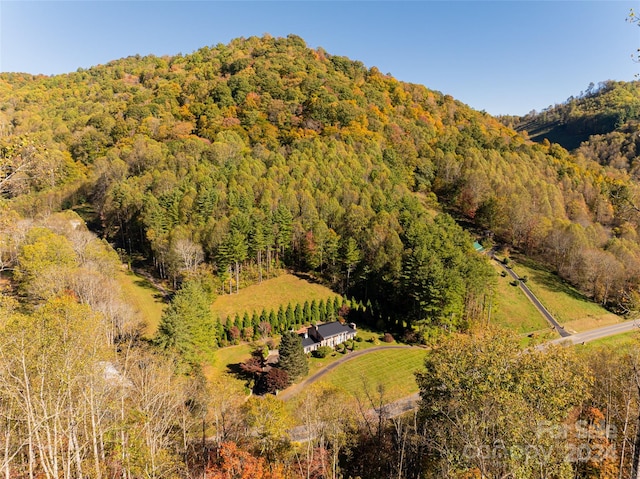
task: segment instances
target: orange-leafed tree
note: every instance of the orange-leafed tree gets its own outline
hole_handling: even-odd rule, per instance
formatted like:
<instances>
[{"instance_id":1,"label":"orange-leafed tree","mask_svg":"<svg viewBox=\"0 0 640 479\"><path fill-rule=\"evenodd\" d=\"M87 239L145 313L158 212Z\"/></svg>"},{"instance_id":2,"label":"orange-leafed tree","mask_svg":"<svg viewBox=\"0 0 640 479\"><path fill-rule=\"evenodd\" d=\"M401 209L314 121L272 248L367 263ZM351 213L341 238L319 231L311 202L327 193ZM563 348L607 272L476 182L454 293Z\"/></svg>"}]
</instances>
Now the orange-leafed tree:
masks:
<instances>
[{"instance_id":1,"label":"orange-leafed tree","mask_svg":"<svg viewBox=\"0 0 640 479\"><path fill-rule=\"evenodd\" d=\"M254 456L250 453L239 448L237 444L233 442L224 442L219 448L213 465L207 468L206 473L206 479L286 479L281 467L277 465L269 465L263 458Z\"/></svg>"}]
</instances>

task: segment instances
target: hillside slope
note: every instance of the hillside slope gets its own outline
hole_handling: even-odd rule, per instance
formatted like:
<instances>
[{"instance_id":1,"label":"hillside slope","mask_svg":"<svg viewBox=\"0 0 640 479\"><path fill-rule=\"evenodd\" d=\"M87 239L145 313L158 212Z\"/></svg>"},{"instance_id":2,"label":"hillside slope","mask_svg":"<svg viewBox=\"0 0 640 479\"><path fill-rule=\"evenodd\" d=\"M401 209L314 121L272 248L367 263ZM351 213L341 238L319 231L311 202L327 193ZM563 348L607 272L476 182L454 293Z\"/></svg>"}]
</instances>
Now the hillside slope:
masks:
<instances>
[{"instance_id":1,"label":"hillside slope","mask_svg":"<svg viewBox=\"0 0 640 479\"><path fill-rule=\"evenodd\" d=\"M591 84L585 92L581 92L577 97L570 97L566 102L552 106L540 112L532 112L522 117L505 116L501 118L504 123L519 131L526 131L532 140L541 142L545 139L558 144L569 150L575 150L584 142L593 142L598 140L590 138L600 135L608 135L614 133L628 134L631 125L635 125L633 130L637 131L637 125L640 120L640 82L625 82L605 81L597 85Z\"/></svg>"},{"instance_id":2,"label":"hillside slope","mask_svg":"<svg viewBox=\"0 0 640 479\"><path fill-rule=\"evenodd\" d=\"M537 255L600 302L623 309L632 307L640 264L634 205L635 186L621 173L572 156L559 145L533 143L495 119L423 86L404 83L353 60L308 48L301 38L291 35L287 38L251 37L173 57L130 57L66 75L39 77L16 74L0 74L0 124L2 128L2 161L22 170L0 182L3 195L25 216L89 202L97 229L131 255L146 257L161 275L177 280L196 271L203 259L217 275L220 291L240 288L281 264L325 277L341 292L377 301L381 317L400 328L403 320L458 325L481 318L492 272L484 260L474 253L470 238L445 214L433 219L431 211L442 207L462 216L511 245Z\"/></svg>"}]
</instances>

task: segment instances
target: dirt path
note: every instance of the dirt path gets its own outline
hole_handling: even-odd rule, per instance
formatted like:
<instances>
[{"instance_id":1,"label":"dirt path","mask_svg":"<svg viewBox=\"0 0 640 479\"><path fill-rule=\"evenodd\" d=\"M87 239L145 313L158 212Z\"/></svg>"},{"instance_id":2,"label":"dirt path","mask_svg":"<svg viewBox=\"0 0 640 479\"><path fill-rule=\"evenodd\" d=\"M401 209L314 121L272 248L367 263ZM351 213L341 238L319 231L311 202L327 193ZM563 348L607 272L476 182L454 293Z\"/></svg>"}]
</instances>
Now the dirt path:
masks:
<instances>
[{"instance_id":1,"label":"dirt path","mask_svg":"<svg viewBox=\"0 0 640 479\"><path fill-rule=\"evenodd\" d=\"M300 383L289 387L277 396L284 401L285 401L296 395L298 392L312 384L337 367L347 361L368 353L386 349L400 349L415 348L413 346L392 345L394 346L379 346L349 353L343 357L309 377Z\"/></svg>"}]
</instances>

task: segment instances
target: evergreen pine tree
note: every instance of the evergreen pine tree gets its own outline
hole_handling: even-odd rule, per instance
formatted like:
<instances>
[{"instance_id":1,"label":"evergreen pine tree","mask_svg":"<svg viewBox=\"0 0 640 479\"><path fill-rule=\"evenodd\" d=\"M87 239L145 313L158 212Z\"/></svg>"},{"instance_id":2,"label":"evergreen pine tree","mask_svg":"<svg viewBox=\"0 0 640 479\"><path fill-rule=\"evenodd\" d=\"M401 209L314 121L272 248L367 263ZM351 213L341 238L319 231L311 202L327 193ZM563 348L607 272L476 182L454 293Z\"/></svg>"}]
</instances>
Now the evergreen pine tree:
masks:
<instances>
[{"instance_id":1,"label":"evergreen pine tree","mask_svg":"<svg viewBox=\"0 0 640 479\"><path fill-rule=\"evenodd\" d=\"M211 312L210 307L211 298L197 281L186 281L172 299L171 303L162 316L155 339L155 343L164 349L172 350L178 353L184 361L192 366L196 366L203 361L211 360L213 352L217 343L216 334L217 330L216 321Z\"/></svg>"},{"instance_id":2,"label":"evergreen pine tree","mask_svg":"<svg viewBox=\"0 0 640 479\"><path fill-rule=\"evenodd\" d=\"M310 307L311 319L311 320L314 324L320 322L320 312L318 304L316 300L312 300Z\"/></svg>"},{"instance_id":3,"label":"evergreen pine tree","mask_svg":"<svg viewBox=\"0 0 640 479\"><path fill-rule=\"evenodd\" d=\"M283 333L289 329L292 328L296 321L296 317L297 305L296 307L296 311L294 311L294 309L291 304L292 303L289 303L286 310L286 320L281 330Z\"/></svg>"},{"instance_id":4,"label":"evergreen pine tree","mask_svg":"<svg viewBox=\"0 0 640 479\"><path fill-rule=\"evenodd\" d=\"M338 318L338 313L341 307L342 302L342 298L338 296L334 296L332 308L333 312L334 318Z\"/></svg>"},{"instance_id":5,"label":"evergreen pine tree","mask_svg":"<svg viewBox=\"0 0 640 479\"><path fill-rule=\"evenodd\" d=\"M257 325L253 325L256 327L259 326L259 323L263 323L264 322L268 323L269 321L269 314L264 307L259 317L259 321Z\"/></svg>"},{"instance_id":6,"label":"evergreen pine tree","mask_svg":"<svg viewBox=\"0 0 640 479\"><path fill-rule=\"evenodd\" d=\"M298 325L300 325L304 323L304 319L303 310L302 306L298 303L297 305L296 303L294 314L295 318L293 324Z\"/></svg>"},{"instance_id":7,"label":"evergreen pine tree","mask_svg":"<svg viewBox=\"0 0 640 479\"><path fill-rule=\"evenodd\" d=\"M216 331L217 331L216 335L218 342L218 346L222 346L221 341L226 338L226 329L225 327L219 319L216 324Z\"/></svg>"},{"instance_id":8,"label":"evergreen pine tree","mask_svg":"<svg viewBox=\"0 0 640 479\"><path fill-rule=\"evenodd\" d=\"M326 306L324 299L321 299L318 304L319 315L320 321L325 322L327 321Z\"/></svg>"},{"instance_id":9,"label":"evergreen pine tree","mask_svg":"<svg viewBox=\"0 0 640 479\"><path fill-rule=\"evenodd\" d=\"M289 378L293 381L308 374L308 364L306 356L303 349L301 338L294 332L287 332L282 335L279 351L279 367L284 370L289 374Z\"/></svg>"},{"instance_id":10,"label":"evergreen pine tree","mask_svg":"<svg viewBox=\"0 0 640 479\"><path fill-rule=\"evenodd\" d=\"M254 312L252 325L253 329L253 339L256 340L260 338L261 324L268 322L268 316L264 308L259 316L255 310Z\"/></svg>"},{"instance_id":11,"label":"evergreen pine tree","mask_svg":"<svg viewBox=\"0 0 640 479\"><path fill-rule=\"evenodd\" d=\"M285 309L282 304L279 307L277 315L277 322L273 324L272 323L274 333L278 331L278 332L283 330L284 329L280 329L286 325L286 316Z\"/></svg>"},{"instance_id":12,"label":"evergreen pine tree","mask_svg":"<svg viewBox=\"0 0 640 479\"><path fill-rule=\"evenodd\" d=\"M272 331L275 331L276 328L278 323L278 317L274 310L272 309L269 314L268 318L268 322L271 326L272 327Z\"/></svg>"},{"instance_id":13,"label":"evergreen pine tree","mask_svg":"<svg viewBox=\"0 0 640 479\"><path fill-rule=\"evenodd\" d=\"M310 305L308 301L305 301L303 309L303 320L301 323L311 322L313 318L312 319L311 309Z\"/></svg>"},{"instance_id":14,"label":"evergreen pine tree","mask_svg":"<svg viewBox=\"0 0 640 479\"><path fill-rule=\"evenodd\" d=\"M255 228L252 235L251 240L251 245L252 251L255 256L258 267L259 276L258 277L258 282L261 283L263 279L263 253L266 247L266 241L264 233L263 226L260 222L256 222Z\"/></svg>"}]
</instances>

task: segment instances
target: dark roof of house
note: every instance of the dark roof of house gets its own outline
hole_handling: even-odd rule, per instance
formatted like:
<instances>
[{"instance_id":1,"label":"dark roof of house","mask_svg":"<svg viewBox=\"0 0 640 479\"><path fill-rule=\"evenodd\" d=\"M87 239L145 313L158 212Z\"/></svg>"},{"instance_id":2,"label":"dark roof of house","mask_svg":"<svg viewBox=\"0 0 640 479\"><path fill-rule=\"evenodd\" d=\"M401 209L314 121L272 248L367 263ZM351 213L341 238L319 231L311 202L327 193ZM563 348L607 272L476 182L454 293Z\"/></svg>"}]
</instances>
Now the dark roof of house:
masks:
<instances>
[{"instance_id":1,"label":"dark roof of house","mask_svg":"<svg viewBox=\"0 0 640 479\"><path fill-rule=\"evenodd\" d=\"M307 338L302 338L302 344L303 348L316 344L316 341L313 339L309 337L305 337Z\"/></svg>"},{"instance_id":2,"label":"dark roof of house","mask_svg":"<svg viewBox=\"0 0 640 479\"><path fill-rule=\"evenodd\" d=\"M330 323L322 324L318 326L318 331L321 336L326 339L340 334L346 332L351 332L355 331L348 325L336 321Z\"/></svg>"}]
</instances>

